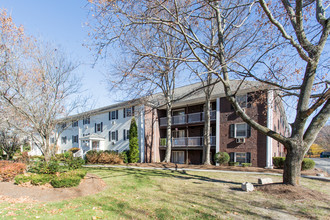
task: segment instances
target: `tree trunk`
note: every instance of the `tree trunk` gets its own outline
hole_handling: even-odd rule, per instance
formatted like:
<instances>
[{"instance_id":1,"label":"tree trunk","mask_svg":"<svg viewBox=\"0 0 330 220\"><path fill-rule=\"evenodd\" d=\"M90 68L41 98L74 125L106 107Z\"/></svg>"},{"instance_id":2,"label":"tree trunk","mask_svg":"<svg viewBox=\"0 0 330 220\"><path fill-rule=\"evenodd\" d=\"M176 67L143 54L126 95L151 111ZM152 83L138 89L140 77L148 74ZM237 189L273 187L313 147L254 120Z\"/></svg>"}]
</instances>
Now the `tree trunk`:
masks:
<instances>
[{"instance_id":1,"label":"tree trunk","mask_svg":"<svg viewBox=\"0 0 330 220\"><path fill-rule=\"evenodd\" d=\"M284 163L283 178L283 183L285 184L289 184L295 186L299 185L299 181L301 174L301 166L304 155L304 147L297 144L296 145L286 146L287 149L287 153L286 158Z\"/></svg>"},{"instance_id":2,"label":"tree trunk","mask_svg":"<svg viewBox=\"0 0 330 220\"><path fill-rule=\"evenodd\" d=\"M208 95L206 95L206 101L204 109L204 134L203 153L203 164L208 165L212 164L211 163L210 156L210 99Z\"/></svg>"},{"instance_id":3,"label":"tree trunk","mask_svg":"<svg viewBox=\"0 0 330 220\"><path fill-rule=\"evenodd\" d=\"M168 102L167 107L167 138L166 136L167 140L166 146L167 144L166 150L165 157L163 161L164 162L170 162L171 156L171 148L172 138L171 131L172 117L171 113L172 109L172 103Z\"/></svg>"}]
</instances>

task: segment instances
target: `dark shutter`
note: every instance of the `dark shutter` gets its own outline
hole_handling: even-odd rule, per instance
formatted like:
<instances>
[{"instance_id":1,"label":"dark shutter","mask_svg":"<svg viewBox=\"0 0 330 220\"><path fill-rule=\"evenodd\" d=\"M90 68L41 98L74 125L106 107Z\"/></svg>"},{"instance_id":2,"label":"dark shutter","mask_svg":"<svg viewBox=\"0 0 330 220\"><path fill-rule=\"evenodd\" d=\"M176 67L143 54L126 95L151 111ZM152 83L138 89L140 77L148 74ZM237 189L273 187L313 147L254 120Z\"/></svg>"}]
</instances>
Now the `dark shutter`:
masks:
<instances>
[{"instance_id":1,"label":"dark shutter","mask_svg":"<svg viewBox=\"0 0 330 220\"><path fill-rule=\"evenodd\" d=\"M103 122L101 122L101 132L103 132Z\"/></svg>"},{"instance_id":2,"label":"dark shutter","mask_svg":"<svg viewBox=\"0 0 330 220\"><path fill-rule=\"evenodd\" d=\"M74 143L74 137L76 136L72 136L72 143Z\"/></svg>"},{"instance_id":3,"label":"dark shutter","mask_svg":"<svg viewBox=\"0 0 330 220\"><path fill-rule=\"evenodd\" d=\"M125 113L126 109L124 107L123 112L123 118L125 118Z\"/></svg>"},{"instance_id":4,"label":"dark shutter","mask_svg":"<svg viewBox=\"0 0 330 220\"><path fill-rule=\"evenodd\" d=\"M126 130L124 128L123 133L123 139L125 142L126 138Z\"/></svg>"},{"instance_id":5,"label":"dark shutter","mask_svg":"<svg viewBox=\"0 0 330 220\"><path fill-rule=\"evenodd\" d=\"M230 152L232 153L229 153L230 157L230 162L234 162L234 152Z\"/></svg>"},{"instance_id":6,"label":"dark shutter","mask_svg":"<svg viewBox=\"0 0 330 220\"><path fill-rule=\"evenodd\" d=\"M251 127L248 123L247 125L247 137L248 139L251 135Z\"/></svg>"},{"instance_id":7,"label":"dark shutter","mask_svg":"<svg viewBox=\"0 0 330 220\"><path fill-rule=\"evenodd\" d=\"M251 94L247 94L247 108L250 108L252 106L252 102L253 98Z\"/></svg>"},{"instance_id":8,"label":"dark shutter","mask_svg":"<svg viewBox=\"0 0 330 220\"><path fill-rule=\"evenodd\" d=\"M118 141L118 130L116 130L116 141Z\"/></svg>"},{"instance_id":9,"label":"dark shutter","mask_svg":"<svg viewBox=\"0 0 330 220\"><path fill-rule=\"evenodd\" d=\"M129 131L128 129L127 131L127 139L129 139L130 138Z\"/></svg>"},{"instance_id":10,"label":"dark shutter","mask_svg":"<svg viewBox=\"0 0 330 220\"><path fill-rule=\"evenodd\" d=\"M111 141L111 131L109 131L109 141Z\"/></svg>"},{"instance_id":11,"label":"dark shutter","mask_svg":"<svg viewBox=\"0 0 330 220\"><path fill-rule=\"evenodd\" d=\"M229 136L230 138L234 138L235 136L234 131L235 133L235 124L230 124L230 131Z\"/></svg>"},{"instance_id":12,"label":"dark shutter","mask_svg":"<svg viewBox=\"0 0 330 220\"><path fill-rule=\"evenodd\" d=\"M248 152L246 154L247 159L247 163L251 163L251 154L252 153Z\"/></svg>"},{"instance_id":13,"label":"dark shutter","mask_svg":"<svg viewBox=\"0 0 330 220\"><path fill-rule=\"evenodd\" d=\"M97 131L97 124L95 122L95 134Z\"/></svg>"},{"instance_id":14,"label":"dark shutter","mask_svg":"<svg viewBox=\"0 0 330 220\"><path fill-rule=\"evenodd\" d=\"M111 110L109 113L109 122L111 119Z\"/></svg>"},{"instance_id":15,"label":"dark shutter","mask_svg":"<svg viewBox=\"0 0 330 220\"><path fill-rule=\"evenodd\" d=\"M116 119L118 119L118 110L116 110Z\"/></svg>"},{"instance_id":16,"label":"dark shutter","mask_svg":"<svg viewBox=\"0 0 330 220\"><path fill-rule=\"evenodd\" d=\"M134 116L134 112L135 108L136 107L132 106L132 111L131 116Z\"/></svg>"}]
</instances>

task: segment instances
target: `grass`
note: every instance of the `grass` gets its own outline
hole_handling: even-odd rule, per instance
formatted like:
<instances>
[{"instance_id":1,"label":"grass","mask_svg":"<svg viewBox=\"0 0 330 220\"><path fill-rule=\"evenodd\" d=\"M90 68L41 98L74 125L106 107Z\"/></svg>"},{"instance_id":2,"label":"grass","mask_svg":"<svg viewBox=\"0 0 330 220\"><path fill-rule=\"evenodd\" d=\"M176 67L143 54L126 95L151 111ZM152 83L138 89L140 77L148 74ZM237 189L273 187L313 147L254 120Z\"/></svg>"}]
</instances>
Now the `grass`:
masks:
<instances>
[{"instance_id":1,"label":"grass","mask_svg":"<svg viewBox=\"0 0 330 220\"><path fill-rule=\"evenodd\" d=\"M262 192L247 193L240 190L241 183L247 181L256 184L259 177L267 177L265 175L247 174L192 172L183 173L172 171L124 169L120 168L99 168L87 170L99 176L107 183L107 188L98 194L59 202L23 204L0 203L0 217L6 219L33 219L37 218L44 219L272 219L285 218L289 219L294 216L300 218L315 218L326 219L330 214L330 210L327 202L317 200L303 200L295 201L275 198ZM317 190L330 194L330 183L316 180L302 179L302 185ZM267 176L276 181L281 181L281 176Z\"/></svg>"}]
</instances>

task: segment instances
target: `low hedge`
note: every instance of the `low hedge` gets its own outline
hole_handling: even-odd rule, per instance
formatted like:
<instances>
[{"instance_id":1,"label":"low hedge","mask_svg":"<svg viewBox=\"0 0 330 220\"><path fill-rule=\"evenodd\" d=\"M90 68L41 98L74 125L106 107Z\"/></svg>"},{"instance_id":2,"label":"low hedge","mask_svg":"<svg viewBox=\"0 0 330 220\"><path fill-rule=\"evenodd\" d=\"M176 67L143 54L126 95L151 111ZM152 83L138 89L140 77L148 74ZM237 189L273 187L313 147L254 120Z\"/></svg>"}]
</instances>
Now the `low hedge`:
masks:
<instances>
[{"instance_id":1,"label":"low hedge","mask_svg":"<svg viewBox=\"0 0 330 220\"><path fill-rule=\"evenodd\" d=\"M26 168L26 165L22 163L15 163L7 161L1 161L0 166L0 181L6 181L4 182L10 181L15 178L18 174L23 174Z\"/></svg>"},{"instance_id":2,"label":"low hedge","mask_svg":"<svg viewBox=\"0 0 330 220\"><path fill-rule=\"evenodd\" d=\"M242 167L251 167L252 165L252 163L242 163L242 165L241 163Z\"/></svg>"},{"instance_id":3,"label":"low hedge","mask_svg":"<svg viewBox=\"0 0 330 220\"><path fill-rule=\"evenodd\" d=\"M74 187L79 185L82 178L83 179L86 175L87 171L85 170L72 170L72 171L61 173L56 175L50 174L37 174L23 175L17 175L15 178L15 182L16 184L20 184L29 182L34 185L43 185L49 183L55 188L61 188Z\"/></svg>"},{"instance_id":4,"label":"low hedge","mask_svg":"<svg viewBox=\"0 0 330 220\"><path fill-rule=\"evenodd\" d=\"M229 166L239 166L239 162L229 162L229 164L228 162Z\"/></svg>"},{"instance_id":5,"label":"low hedge","mask_svg":"<svg viewBox=\"0 0 330 220\"><path fill-rule=\"evenodd\" d=\"M315 164L315 163L312 159L306 158L304 158L302 162L301 169L302 170L308 170L314 168ZM284 168L285 157L273 157L273 164L275 168L282 169Z\"/></svg>"},{"instance_id":6,"label":"low hedge","mask_svg":"<svg viewBox=\"0 0 330 220\"><path fill-rule=\"evenodd\" d=\"M117 151L107 151L109 150L103 151L99 151L91 150L93 151L88 151L86 154L86 162L92 164L98 164L96 163L103 164L123 164L125 158L125 154L116 152Z\"/></svg>"},{"instance_id":7,"label":"low hedge","mask_svg":"<svg viewBox=\"0 0 330 220\"><path fill-rule=\"evenodd\" d=\"M79 185L82 178L80 176L74 175L59 175L61 176L57 176L50 181L50 184L55 188L61 188L74 187Z\"/></svg>"}]
</instances>

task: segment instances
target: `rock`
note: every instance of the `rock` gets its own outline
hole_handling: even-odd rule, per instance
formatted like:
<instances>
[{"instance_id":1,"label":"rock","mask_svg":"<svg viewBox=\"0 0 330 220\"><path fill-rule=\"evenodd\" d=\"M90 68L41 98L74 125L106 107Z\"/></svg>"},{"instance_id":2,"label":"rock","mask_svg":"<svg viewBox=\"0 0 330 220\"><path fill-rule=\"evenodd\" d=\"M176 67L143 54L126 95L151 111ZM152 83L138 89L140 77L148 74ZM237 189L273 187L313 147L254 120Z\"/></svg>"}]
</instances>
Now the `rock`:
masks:
<instances>
[{"instance_id":1,"label":"rock","mask_svg":"<svg viewBox=\"0 0 330 220\"><path fill-rule=\"evenodd\" d=\"M317 173L316 176L323 177L324 177L324 174L322 173Z\"/></svg>"},{"instance_id":2,"label":"rock","mask_svg":"<svg viewBox=\"0 0 330 220\"><path fill-rule=\"evenodd\" d=\"M242 183L241 187L243 191L250 192L254 190L254 186L250 183L249 182L245 182L243 183Z\"/></svg>"},{"instance_id":3,"label":"rock","mask_svg":"<svg viewBox=\"0 0 330 220\"><path fill-rule=\"evenodd\" d=\"M258 184L263 184L261 185L268 184L274 183L273 182L271 178L259 178L258 180Z\"/></svg>"}]
</instances>

